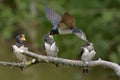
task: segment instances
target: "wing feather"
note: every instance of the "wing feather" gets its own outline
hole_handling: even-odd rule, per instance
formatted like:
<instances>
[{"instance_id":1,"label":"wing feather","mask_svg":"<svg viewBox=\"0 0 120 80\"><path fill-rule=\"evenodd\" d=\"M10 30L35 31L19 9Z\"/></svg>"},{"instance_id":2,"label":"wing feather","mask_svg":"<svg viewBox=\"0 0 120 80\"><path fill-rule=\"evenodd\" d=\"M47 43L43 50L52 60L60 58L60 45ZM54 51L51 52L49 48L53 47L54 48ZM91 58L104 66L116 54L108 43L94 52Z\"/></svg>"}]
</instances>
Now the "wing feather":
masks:
<instances>
[{"instance_id":1,"label":"wing feather","mask_svg":"<svg viewBox=\"0 0 120 80\"><path fill-rule=\"evenodd\" d=\"M47 6L45 8L45 12L46 16L50 22L54 25L58 24L61 20L62 17L57 13L53 10Z\"/></svg>"}]
</instances>

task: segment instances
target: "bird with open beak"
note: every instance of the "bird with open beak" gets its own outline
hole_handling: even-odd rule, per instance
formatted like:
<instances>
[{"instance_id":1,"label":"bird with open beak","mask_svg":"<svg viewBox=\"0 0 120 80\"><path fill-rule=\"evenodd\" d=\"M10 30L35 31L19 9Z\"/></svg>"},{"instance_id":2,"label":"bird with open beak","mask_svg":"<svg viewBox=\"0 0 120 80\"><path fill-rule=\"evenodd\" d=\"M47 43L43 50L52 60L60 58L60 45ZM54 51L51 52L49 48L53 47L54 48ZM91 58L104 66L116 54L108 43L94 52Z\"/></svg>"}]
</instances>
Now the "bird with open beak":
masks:
<instances>
[{"instance_id":1,"label":"bird with open beak","mask_svg":"<svg viewBox=\"0 0 120 80\"><path fill-rule=\"evenodd\" d=\"M76 23L76 19L70 14L71 13L65 12L63 16L61 16L53 10L47 6L46 5L45 12L46 16L51 23L52 23L53 27L50 32L50 35L59 34L69 34L73 33L83 40L87 42L88 41L85 34L81 29L77 29L75 23Z\"/></svg>"},{"instance_id":2,"label":"bird with open beak","mask_svg":"<svg viewBox=\"0 0 120 80\"><path fill-rule=\"evenodd\" d=\"M88 62L92 60L92 59L95 55L96 53L94 49L94 47L92 43L88 43L82 47L80 48L82 48L81 55L81 59L84 63L86 66ZM88 72L88 68L84 68L83 71L83 73Z\"/></svg>"},{"instance_id":3,"label":"bird with open beak","mask_svg":"<svg viewBox=\"0 0 120 80\"><path fill-rule=\"evenodd\" d=\"M44 38L44 43L45 49L47 53L47 56L57 57L59 49L58 48L56 45L55 41L54 40L53 35L50 35L49 33L45 35Z\"/></svg>"},{"instance_id":4,"label":"bird with open beak","mask_svg":"<svg viewBox=\"0 0 120 80\"><path fill-rule=\"evenodd\" d=\"M13 51L14 52L17 59L22 62L27 62L26 56L22 54L25 50L28 50L28 48L24 46L24 42L26 41L25 34L21 34L16 37L17 41L16 39L16 44L14 45L12 45Z\"/></svg>"},{"instance_id":5,"label":"bird with open beak","mask_svg":"<svg viewBox=\"0 0 120 80\"><path fill-rule=\"evenodd\" d=\"M57 47L53 37L53 35L50 35L49 33L45 35L44 38L44 45L47 55L48 56L57 57L59 51L58 47ZM56 66L58 67L57 63Z\"/></svg>"}]
</instances>

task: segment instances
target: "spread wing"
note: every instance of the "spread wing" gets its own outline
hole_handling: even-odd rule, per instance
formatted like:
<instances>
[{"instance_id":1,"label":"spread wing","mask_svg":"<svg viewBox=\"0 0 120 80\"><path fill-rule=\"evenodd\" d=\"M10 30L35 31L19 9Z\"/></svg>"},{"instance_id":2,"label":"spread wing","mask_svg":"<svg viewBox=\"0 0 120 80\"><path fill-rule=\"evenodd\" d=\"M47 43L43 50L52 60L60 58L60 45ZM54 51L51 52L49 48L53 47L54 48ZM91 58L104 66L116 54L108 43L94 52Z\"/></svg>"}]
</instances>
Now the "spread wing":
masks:
<instances>
[{"instance_id":1,"label":"spread wing","mask_svg":"<svg viewBox=\"0 0 120 80\"><path fill-rule=\"evenodd\" d=\"M54 25L58 24L61 20L62 17L57 13L47 6L45 8L45 12L46 16L50 22Z\"/></svg>"},{"instance_id":2,"label":"spread wing","mask_svg":"<svg viewBox=\"0 0 120 80\"><path fill-rule=\"evenodd\" d=\"M79 30L75 30L73 31L75 35L76 35L83 40L87 42L88 42L87 38L84 32L80 29Z\"/></svg>"}]
</instances>

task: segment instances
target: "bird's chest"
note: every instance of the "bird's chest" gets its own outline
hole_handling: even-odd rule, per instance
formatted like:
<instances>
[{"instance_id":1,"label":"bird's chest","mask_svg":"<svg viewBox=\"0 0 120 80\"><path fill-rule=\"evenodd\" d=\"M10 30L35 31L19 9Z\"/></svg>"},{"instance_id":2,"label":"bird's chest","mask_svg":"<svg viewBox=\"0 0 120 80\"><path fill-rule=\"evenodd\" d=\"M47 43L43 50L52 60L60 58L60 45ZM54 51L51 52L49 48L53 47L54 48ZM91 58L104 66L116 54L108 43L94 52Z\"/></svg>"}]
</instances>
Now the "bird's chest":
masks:
<instances>
[{"instance_id":1,"label":"bird's chest","mask_svg":"<svg viewBox=\"0 0 120 80\"><path fill-rule=\"evenodd\" d=\"M47 43L45 43L45 49L48 51L52 50L51 49L51 45Z\"/></svg>"},{"instance_id":2,"label":"bird's chest","mask_svg":"<svg viewBox=\"0 0 120 80\"><path fill-rule=\"evenodd\" d=\"M19 53L23 52L24 48L25 47L20 46L22 47L18 47L15 45L11 46L13 47L13 51L17 53Z\"/></svg>"},{"instance_id":3,"label":"bird's chest","mask_svg":"<svg viewBox=\"0 0 120 80\"><path fill-rule=\"evenodd\" d=\"M11 46L13 47L13 50L16 56L20 61L21 59L21 61L26 59L26 56L22 54L21 53L25 50L27 50L27 48L23 46L19 47L18 47L15 45Z\"/></svg>"},{"instance_id":4,"label":"bird's chest","mask_svg":"<svg viewBox=\"0 0 120 80\"><path fill-rule=\"evenodd\" d=\"M66 25L62 23L60 23L58 29L59 34L68 34L72 33L73 29Z\"/></svg>"},{"instance_id":5,"label":"bird's chest","mask_svg":"<svg viewBox=\"0 0 120 80\"><path fill-rule=\"evenodd\" d=\"M51 51L55 49L55 46L52 44L45 43L45 49Z\"/></svg>"},{"instance_id":6,"label":"bird's chest","mask_svg":"<svg viewBox=\"0 0 120 80\"><path fill-rule=\"evenodd\" d=\"M55 45L55 43L54 43L51 45L47 43L45 43L45 47L47 54L47 55L52 56L56 56L58 51L57 47Z\"/></svg>"},{"instance_id":7,"label":"bird's chest","mask_svg":"<svg viewBox=\"0 0 120 80\"><path fill-rule=\"evenodd\" d=\"M84 51L84 52L81 57L82 60L84 61L88 61L92 60L92 59L95 55L95 53L97 52L93 51L88 52L90 51Z\"/></svg>"}]
</instances>

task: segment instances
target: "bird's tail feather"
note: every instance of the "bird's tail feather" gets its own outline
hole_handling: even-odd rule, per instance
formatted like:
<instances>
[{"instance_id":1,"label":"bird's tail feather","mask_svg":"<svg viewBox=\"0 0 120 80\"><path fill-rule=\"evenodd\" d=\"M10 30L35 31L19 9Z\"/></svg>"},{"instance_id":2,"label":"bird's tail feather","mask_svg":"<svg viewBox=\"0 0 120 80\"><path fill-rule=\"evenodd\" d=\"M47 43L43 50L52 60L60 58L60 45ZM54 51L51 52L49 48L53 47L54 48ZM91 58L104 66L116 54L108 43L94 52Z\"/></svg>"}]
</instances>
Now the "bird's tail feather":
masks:
<instances>
[{"instance_id":1,"label":"bird's tail feather","mask_svg":"<svg viewBox=\"0 0 120 80\"><path fill-rule=\"evenodd\" d=\"M87 63L88 62L84 61L85 67L83 69L83 73L88 73L88 68Z\"/></svg>"},{"instance_id":2,"label":"bird's tail feather","mask_svg":"<svg viewBox=\"0 0 120 80\"><path fill-rule=\"evenodd\" d=\"M83 73L88 73L88 68L84 68L83 71Z\"/></svg>"},{"instance_id":3,"label":"bird's tail feather","mask_svg":"<svg viewBox=\"0 0 120 80\"><path fill-rule=\"evenodd\" d=\"M54 65L58 68L60 66L57 64Z\"/></svg>"}]
</instances>

